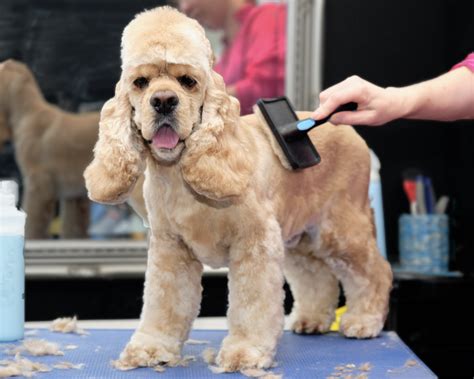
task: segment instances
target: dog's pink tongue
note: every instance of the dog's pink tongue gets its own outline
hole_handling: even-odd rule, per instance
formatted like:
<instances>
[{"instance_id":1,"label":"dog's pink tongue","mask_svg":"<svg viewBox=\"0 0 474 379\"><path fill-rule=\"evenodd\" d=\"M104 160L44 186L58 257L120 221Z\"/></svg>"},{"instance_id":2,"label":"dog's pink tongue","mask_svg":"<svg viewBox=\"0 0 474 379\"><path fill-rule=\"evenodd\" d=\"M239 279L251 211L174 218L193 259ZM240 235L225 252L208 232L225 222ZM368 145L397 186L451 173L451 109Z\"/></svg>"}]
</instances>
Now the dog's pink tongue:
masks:
<instances>
[{"instance_id":1,"label":"dog's pink tongue","mask_svg":"<svg viewBox=\"0 0 474 379\"><path fill-rule=\"evenodd\" d=\"M179 136L170 126L165 126L160 128L153 138L152 142L154 147L161 148L173 149L178 144L179 140Z\"/></svg>"}]
</instances>

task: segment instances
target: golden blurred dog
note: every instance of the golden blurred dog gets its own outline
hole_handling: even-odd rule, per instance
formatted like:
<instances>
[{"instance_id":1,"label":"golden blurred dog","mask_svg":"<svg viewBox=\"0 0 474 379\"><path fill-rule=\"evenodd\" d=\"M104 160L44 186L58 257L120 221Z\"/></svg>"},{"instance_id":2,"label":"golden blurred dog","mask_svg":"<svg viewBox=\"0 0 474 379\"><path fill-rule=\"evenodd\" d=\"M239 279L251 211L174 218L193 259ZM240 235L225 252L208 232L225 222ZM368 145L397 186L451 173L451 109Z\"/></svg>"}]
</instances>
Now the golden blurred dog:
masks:
<instances>
[{"instance_id":1,"label":"golden blurred dog","mask_svg":"<svg viewBox=\"0 0 474 379\"><path fill-rule=\"evenodd\" d=\"M125 28L122 41L122 75L113 98L106 103L101 114L99 138L95 148L95 158L85 172L86 184L91 200L108 203L122 202L128 197L140 175L145 170L144 194L151 233L144 296L144 304L139 326L121 355L117 367L152 366L177 359L194 319L198 314L201 295L201 277L203 264L229 267L229 303L228 314L229 334L223 341L216 362L227 371L256 367L265 368L271 365L283 326L283 270L296 300L291 317L293 330L299 333L327 332L333 319L339 293L338 281L342 282L347 300L348 310L341 322L341 331L348 337L365 338L377 336L382 328L387 312L392 276L390 268L377 249L368 196L370 161L368 147L351 127L326 124L310 133L322 156L322 163L315 167L292 172L267 127L256 114L239 118L239 103L227 94L221 77L212 70L213 58L210 46L200 25L172 8L164 7L141 13Z\"/></svg>"},{"instance_id":2,"label":"golden blurred dog","mask_svg":"<svg viewBox=\"0 0 474 379\"><path fill-rule=\"evenodd\" d=\"M7 139L12 138L16 161L21 171L24 187L22 206L28 215L26 223L26 238L48 238L48 227L54 216L57 201L60 200L60 208L62 223L62 238L85 237L88 225L89 205L83 177L83 172L93 155L92 151L98 135L99 112L79 114L68 113L46 102L31 71L22 63L12 60L0 63L0 148Z\"/></svg>"}]
</instances>

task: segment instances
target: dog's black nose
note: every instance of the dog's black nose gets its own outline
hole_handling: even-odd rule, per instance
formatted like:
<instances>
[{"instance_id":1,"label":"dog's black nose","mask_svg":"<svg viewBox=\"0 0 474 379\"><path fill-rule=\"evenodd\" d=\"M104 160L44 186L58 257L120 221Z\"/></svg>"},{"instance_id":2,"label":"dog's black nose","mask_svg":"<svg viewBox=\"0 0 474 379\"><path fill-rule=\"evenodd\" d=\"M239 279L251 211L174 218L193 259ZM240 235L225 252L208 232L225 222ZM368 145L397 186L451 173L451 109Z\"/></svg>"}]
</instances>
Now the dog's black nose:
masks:
<instances>
[{"instance_id":1,"label":"dog's black nose","mask_svg":"<svg viewBox=\"0 0 474 379\"><path fill-rule=\"evenodd\" d=\"M164 115L171 113L175 109L179 102L179 100L175 92L167 90L168 91L158 91L153 94L150 99L150 105L154 108L157 113Z\"/></svg>"}]
</instances>

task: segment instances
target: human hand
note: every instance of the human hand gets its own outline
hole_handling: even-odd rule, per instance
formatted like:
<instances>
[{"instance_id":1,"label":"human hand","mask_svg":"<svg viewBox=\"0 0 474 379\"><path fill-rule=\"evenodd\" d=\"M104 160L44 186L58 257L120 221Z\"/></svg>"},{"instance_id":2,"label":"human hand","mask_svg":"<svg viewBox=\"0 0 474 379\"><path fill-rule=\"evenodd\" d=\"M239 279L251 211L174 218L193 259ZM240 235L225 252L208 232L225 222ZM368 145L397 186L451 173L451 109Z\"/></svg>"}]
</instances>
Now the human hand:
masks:
<instances>
[{"instance_id":1,"label":"human hand","mask_svg":"<svg viewBox=\"0 0 474 379\"><path fill-rule=\"evenodd\" d=\"M324 119L339 106L349 102L355 102L359 105L356 111L352 111L338 112L331 117L330 122L334 124L340 124L357 125L361 124L374 126L381 125L401 116L403 101L398 88L382 88L371 83L357 76L351 76L345 80L327 89L320 93L320 105L311 116L316 120Z\"/></svg>"}]
</instances>

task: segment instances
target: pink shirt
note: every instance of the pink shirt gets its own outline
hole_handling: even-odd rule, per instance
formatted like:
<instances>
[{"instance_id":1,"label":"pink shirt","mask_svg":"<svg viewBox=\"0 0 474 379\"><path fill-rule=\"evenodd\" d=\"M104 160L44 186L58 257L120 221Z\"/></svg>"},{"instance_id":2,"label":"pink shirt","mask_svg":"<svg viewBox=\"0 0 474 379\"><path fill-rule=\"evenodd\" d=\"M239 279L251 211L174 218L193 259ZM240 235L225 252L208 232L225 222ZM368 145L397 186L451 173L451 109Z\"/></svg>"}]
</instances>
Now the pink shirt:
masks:
<instances>
[{"instance_id":1,"label":"pink shirt","mask_svg":"<svg viewBox=\"0 0 474 379\"><path fill-rule=\"evenodd\" d=\"M275 97L284 95L286 36L286 6L282 4L268 3L259 6L248 4L244 5L235 15L240 25L239 31L232 42L228 43L219 62L215 65L215 70L222 75L227 86L235 86L237 95L241 105L241 115L252 113L252 107L260 97Z\"/></svg>"},{"instance_id":2,"label":"pink shirt","mask_svg":"<svg viewBox=\"0 0 474 379\"><path fill-rule=\"evenodd\" d=\"M452 70L455 69L462 67L466 67L470 69L470 70L474 72L474 53L471 53L467 55L467 56L463 61L453 66Z\"/></svg>"}]
</instances>

